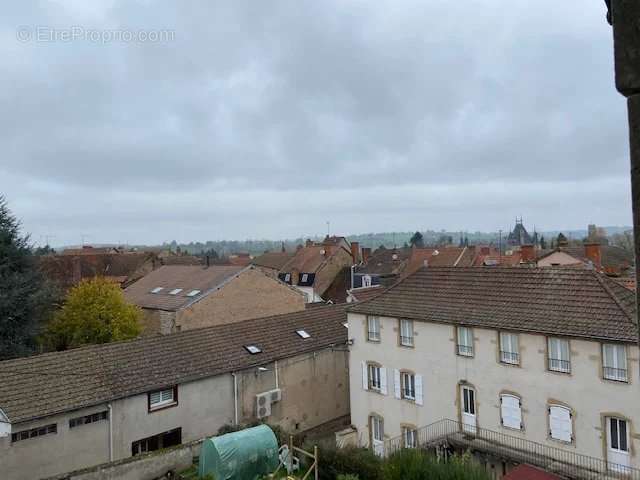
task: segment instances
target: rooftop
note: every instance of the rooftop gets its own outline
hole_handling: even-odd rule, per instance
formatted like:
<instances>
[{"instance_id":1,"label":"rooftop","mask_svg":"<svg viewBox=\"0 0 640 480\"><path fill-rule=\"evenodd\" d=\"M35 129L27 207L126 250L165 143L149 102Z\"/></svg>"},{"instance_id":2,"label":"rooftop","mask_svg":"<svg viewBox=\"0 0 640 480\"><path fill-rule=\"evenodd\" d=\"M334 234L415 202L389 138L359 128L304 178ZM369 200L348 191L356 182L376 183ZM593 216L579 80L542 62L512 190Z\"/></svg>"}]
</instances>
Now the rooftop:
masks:
<instances>
[{"instance_id":1,"label":"rooftop","mask_svg":"<svg viewBox=\"0 0 640 480\"><path fill-rule=\"evenodd\" d=\"M551 334L637 343L637 329L635 323L635 294L623 286L596 272L582 269L501 267L487 268L464 268L429 267L421 269L374 298L350 307L349 311L366 314L392 316L426 321L546 334Z\"/></svg>"},{"instance_id":2,"label":"rooftop","mask_svg":"<svg viewBox=\"0 0 640 480\"><path fill-rule=\"evenodd\" d=\"M252 264L257 266L279 270L290 260L292 259L295 254L286 252L267 252L251 260Z\"/></svg>"},{"instance_id":3,"label":"rooftop","mask_svg":"<svg viewBox=\"0 0 640 480\"><path fill-rule=\"evenodd\" d=\"M147 337L135 340L92 346L0 362L0 408L12 423L38 418L150 391L156 389L253 367L335 345L344 344L347 340L345 305L331 305L281 315L159 336ZM261 353L251 354L246 348L251 345L258 347ZM303 329L310 337L305 338L296 332Z\"/></svg>"}]
</instances>

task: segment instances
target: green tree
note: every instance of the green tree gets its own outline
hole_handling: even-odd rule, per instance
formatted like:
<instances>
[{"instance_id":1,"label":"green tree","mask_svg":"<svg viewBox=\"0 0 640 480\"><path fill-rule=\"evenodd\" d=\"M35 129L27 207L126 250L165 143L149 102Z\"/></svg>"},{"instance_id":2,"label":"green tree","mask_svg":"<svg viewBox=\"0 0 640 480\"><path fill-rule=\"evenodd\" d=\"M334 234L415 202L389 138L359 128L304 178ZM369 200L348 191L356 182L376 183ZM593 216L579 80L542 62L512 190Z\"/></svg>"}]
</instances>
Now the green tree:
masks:
<instances>
[{"instance_id":1,"label":"green tree","mask_svg":"<svg viewBox=\"0 0 640 480\"><path fill-rule=\"evenodd\" d=\"M122 292L118 285L101 277L83 281L70 290L63 306L56 314L47 327L43 337L44 345L56 350L63 350L87 344L97 344L134 338L140 334L142 313L139 307L126 302Z\"/></svg>"},{"instance_id":2,"label":"green tree","mask_svg":"<svg viewBox=\"0 0 640 480\"><path fill-rule=\"evenodd\" d=\"M540 239L539 244L540 242L540 248L544 250L547 248L546 240L543 235L542 237L541 235Z\"/></svg>"},{"instance_id":3,"label":"green tree","mask_svg":"<svg viewBox=\"0 0 640 480\"><path fill-rule=\"evenodd\" d=\"M420 248L424 247L424 239L422 233L418 231L416 231L412 236L409 241L410 245L415 247Z\"/></svg>"},{"instance_id":4,"label":"green tree","mask_svg":"<svg viewBox=\"0 0 640 480\"><path fill-rule=\"evenodd\" d=\"M20 222L11 214L4 196L0 195L0 360L31 354L37 347L37 337L45 320L49 318L55 299L55 291L47 281L37 267L29 242L29 237L20 235Z\"/></svg>"}]
</instances>

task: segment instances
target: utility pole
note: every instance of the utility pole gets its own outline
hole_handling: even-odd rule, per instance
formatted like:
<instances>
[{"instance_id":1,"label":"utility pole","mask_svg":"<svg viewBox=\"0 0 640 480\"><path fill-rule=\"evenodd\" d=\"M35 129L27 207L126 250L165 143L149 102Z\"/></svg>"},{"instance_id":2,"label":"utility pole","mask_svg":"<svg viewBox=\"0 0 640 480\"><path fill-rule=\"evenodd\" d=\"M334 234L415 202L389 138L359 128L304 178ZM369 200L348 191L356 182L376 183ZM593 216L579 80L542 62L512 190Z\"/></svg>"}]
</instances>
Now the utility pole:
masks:
<instances>
[{"instance_id":1,"label":"utility pole","mask_svg":"<svg viewBox=\"0 0 640 480\"><path fill-rule=\"evenodd\" d=\"M604 0L608 8L607 19L613 27L615 69L615 80L617 91L627 98L630 146L632 204L636 266L636 311L640 313L640 298L638 284L640 277L640 224L640 2L636 0ZM638 327L638 341L640 346L640 323L636 315L636 323Z\"/></svg>"}]
</instances>

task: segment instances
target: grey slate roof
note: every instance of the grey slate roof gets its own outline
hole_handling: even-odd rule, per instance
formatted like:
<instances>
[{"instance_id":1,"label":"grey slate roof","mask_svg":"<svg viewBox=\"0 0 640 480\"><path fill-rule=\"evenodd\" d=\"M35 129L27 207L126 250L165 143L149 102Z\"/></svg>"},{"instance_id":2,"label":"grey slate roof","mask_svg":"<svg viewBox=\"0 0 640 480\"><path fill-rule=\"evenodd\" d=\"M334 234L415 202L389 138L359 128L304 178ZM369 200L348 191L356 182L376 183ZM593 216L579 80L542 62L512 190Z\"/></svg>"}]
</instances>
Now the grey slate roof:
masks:
<instances>
[{"instance_id":1,"label":"grey slate roof","mask_svg":"<svg viewBox=\"0 0 640 480\"><path fill-rule=\"evenodd\" d=\"M585 269L496 267L492 268L468 268L429 267L421 269L373 299L359 303L347 310L352 312L397 317L436 322L537 333L629 342L637 342L638 334L635 320L635 294L601 274Z\"/></svg>"},{"instance_id":2,"label":"grey slate roof","mask_svg":"<svg viewBox=\"0 0 640 480\"><path fill-rule=\"evenodd\" d=\"M60 413L198 379L244 369L347 342L346 316L345 305L332 305L286 314L176 333L102 345L98 345L0 362L0 408L13 423ZM262 353L250 355L243 346L250 344L255 345L262 349ZM303 339L295 333L299 329L305 329L312 337Z\"/></svg>"}]
</instances>

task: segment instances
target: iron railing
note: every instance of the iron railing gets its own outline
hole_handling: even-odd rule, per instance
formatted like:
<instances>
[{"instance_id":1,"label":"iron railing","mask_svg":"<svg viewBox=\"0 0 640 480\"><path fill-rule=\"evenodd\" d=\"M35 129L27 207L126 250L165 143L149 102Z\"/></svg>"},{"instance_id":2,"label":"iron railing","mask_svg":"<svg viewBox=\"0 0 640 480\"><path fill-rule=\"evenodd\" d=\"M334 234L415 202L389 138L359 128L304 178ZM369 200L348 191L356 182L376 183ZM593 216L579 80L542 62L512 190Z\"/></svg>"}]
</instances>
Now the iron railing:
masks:
<instances>
[{"instance_id":1,"label":"iron railing","mask_svg":"<svg viewBox=\"0 0 640 480\"><path fill-rule=\"evenodd\" d=\"M413 340L413 336L405 336L401 335L400 338L400 342L402 346L412 346L414 345Z\"/></svg>"},{"instance_id":2,"label":"iron railing","mask_svg":"<svg viewBox=\"0 0 640 480\"><path fill-rule=\"evenodd\" d=\"M459 355L464 356L469 356L469 357L473 356L473 347L467 345L459 344L457 345L458 353Z\"/></svg>"},{"instance_id":3,"label":"iron railing","mask_svg":"<svg viewBox=\"0 0 640 480\"><path fill-rule=\"evenodd\" d=\"M504 351L500 351L501 359L502 363L515 364L519 364L519 354L514 352Z\"/></svg>"},{"instance_id":4,"label":"iron railing","mask_svg":"<svg viewBox=\"0 0 640 480\"><path fill-rule=\"evenodd\" d=\"M618 368L608 367L603 367L604 379L619 381L623 381L623 382L627 381L627 370Z\"/></svg>"},{"instance_id":5,"label":"iron railing","mask_svg":"<svg viewBox=\"0 0 640 480\"><path fill-rule=\"evenodd\" d=\"M569 373L571 370L571 365L570 361L560 359L552 358L548 358L548 366L549 370L558 372Z\"/></svg>"},{"instance_id":6,"label":"iron railing","mask_svg":"<svg viewBox=\"0 0 640 480\"><path fill-rule=\"evenodd\" d=\"M488 454L517 463L527 463L558 474L567 478L584 480L601 479L615 479L640 480L640 469L612 463L602 459L588 456L514 436L473 426L464 425L460 422L449 419L444 419L418 429L416 433L416 443L418 448L428 449L445 446L460 450L470 450ZM384 447L384 455L387 456L405 448L404 436L400 435L386 441Z\"/></svg>"}]
</instances>

